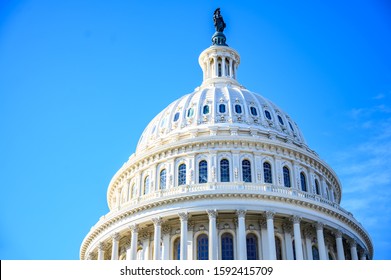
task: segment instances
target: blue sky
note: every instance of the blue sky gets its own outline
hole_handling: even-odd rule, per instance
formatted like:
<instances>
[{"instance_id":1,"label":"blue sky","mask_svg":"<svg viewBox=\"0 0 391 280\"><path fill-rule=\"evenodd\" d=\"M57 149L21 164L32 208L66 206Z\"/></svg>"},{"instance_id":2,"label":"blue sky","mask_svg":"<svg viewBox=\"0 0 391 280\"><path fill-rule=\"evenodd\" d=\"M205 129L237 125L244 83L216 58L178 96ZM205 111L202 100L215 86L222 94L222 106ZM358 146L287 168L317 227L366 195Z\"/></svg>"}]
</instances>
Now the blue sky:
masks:
<instances>
[{"instance_id":1,"label":"blue sky","mask_svg":"<svg viewBox=\"0 0 391 280\"><path fill-rule=\"evenodd\" d=\"M391 10L391 4L385 0L341 1L105 1L51 1L47 0L15 1L1 0L0 8L0 259L78 259L80 243L89 230L107 210L106 193L109 180L135 150L138 139L147 123L171 102L185 94L192 92L202 81L202 72L198 64L198 55L211 44L211 37L214 31L212 17L215 8L220 7L227 26L225 32L228 44L242 55L237 78L247 88L270 99L290 115L300 126L309 145L336 171L343 185L342 206L351 211L371 234L375 248L375 259L391 259Z\"/></svg>"}]
</instances>

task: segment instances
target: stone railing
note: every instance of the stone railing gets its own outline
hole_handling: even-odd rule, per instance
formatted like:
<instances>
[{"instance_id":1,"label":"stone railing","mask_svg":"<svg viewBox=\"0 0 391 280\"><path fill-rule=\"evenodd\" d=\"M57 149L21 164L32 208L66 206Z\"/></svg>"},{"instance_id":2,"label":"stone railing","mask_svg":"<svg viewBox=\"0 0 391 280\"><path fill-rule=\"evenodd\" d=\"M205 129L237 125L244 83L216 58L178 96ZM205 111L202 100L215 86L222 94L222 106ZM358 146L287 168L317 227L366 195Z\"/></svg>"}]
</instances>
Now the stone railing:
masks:
<instances>
[{"instance_id":1,"label":"stone railing","mask_svg":"<svg viewBox=\"0 0 391 280\"><path fill-rule=\"evenodd\" d=\"M313 203L321 205L326 205L339 211L353 219L352 214L341 207L336 203L315 194L302 191L297 189L269 184L241 183L220 183L211 183L188 185L184 185L177 187L154 191L148 194L131 199L123 204L119 207L112 210L106 215L102 217L100 222L103 222L117 215L118 211L129 210L130 208L144 205L155 202L173 198L179 198L191 195L208 194L212 192L215 194L229 194L233 195L242 194L264 194L301 200L311 201Z\"/></svg>"}]
</instances>

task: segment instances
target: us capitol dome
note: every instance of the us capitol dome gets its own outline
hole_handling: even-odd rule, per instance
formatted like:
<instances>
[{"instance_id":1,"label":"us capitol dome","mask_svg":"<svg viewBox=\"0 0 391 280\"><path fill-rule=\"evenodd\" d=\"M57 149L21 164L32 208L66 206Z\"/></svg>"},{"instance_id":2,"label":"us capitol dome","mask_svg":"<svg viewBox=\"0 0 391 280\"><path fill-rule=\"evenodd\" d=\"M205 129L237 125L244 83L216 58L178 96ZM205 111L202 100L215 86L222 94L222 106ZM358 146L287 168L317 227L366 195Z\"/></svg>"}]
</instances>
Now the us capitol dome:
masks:
<instances>
[{"instance_id":1,"label":"us capitol dome","mask_svg":"<svg viewBox=\"0 0 391 280\"><path fill-rule=\"evenodd\" d=\"M300 129L291 117L271 101L245 88L236 80L240 57L238 52L228 46L224 32L225 24L218 8L214 14L215 33L212 38L212 45L201 53L198 60L203 72L203 82L194 92L182 96L160 112L147 126L140 138L135 152L113 177L108 187L107 200L110 211L93 226L81 244L80 259L117 260L244 260L317 259L325 260L362 259L373 259L373 246L369 234L350 212L341 207L342 186L336 174L307 144Z\"/></svg>"}]
</instances>

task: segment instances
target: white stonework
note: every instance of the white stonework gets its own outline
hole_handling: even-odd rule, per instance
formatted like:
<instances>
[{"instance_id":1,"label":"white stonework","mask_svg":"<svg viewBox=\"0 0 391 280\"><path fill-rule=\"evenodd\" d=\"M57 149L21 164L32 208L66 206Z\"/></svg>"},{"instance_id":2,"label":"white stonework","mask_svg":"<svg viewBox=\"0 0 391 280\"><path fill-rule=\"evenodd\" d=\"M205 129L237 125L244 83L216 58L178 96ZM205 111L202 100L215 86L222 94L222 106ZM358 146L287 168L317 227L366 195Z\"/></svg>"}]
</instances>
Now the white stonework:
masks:
<instances>
[{"instance_id":1,"label":"white stonework","mask_svg":"<svg viewBox=\"0 0 391 280\"><path fill-rule=\"evenodd\" d=\"M373 259L373 246L369 234L351 213L341 207L341 184L335 172L308 147L298 126L286 113L270 101L240 85L236 79L240 58L235 50L227 46L213 45L200 54L199 63L203 71L203 83L191 93L184 96L173 102L152 120L141 135L136 151L112 178L107 191L107 200L110 211L95 224L82 242L80 253L80 259L181 259L195 260L200 258L219 259L225 258L244 259Z\"/></svg>"}]
</instances>

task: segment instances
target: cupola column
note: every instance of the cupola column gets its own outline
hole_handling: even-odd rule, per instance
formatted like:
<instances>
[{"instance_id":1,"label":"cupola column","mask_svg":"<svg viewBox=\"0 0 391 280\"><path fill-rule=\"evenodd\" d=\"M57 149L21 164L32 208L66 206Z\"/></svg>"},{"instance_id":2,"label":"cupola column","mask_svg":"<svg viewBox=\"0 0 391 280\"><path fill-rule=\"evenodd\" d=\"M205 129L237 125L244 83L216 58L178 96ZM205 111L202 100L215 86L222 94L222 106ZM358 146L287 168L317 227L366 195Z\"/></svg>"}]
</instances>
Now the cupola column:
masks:
<instances>
[{"instance_id":1,"label":"cupola column","mask_svg":"<svg viewBox=\"0 0 391 280\"><path fill-rule=\"evenodd\" d=\"M154 255L153 259L156 260L160 260L161 258L161 228L162 220L159 216L158 218L153 218L152 221L154 225Z\"/></svg>"},{"instance_id":2,"label":"cupola column","mask_svg":"<svg viewBox=\"0 0 391 280\"><path fill-rule=\"evenodd\" d=\"M137 256L137 252L138 232L138 227L136 224L129 226L131 233L131 237L130 254L130 260L136 260Z\"/></svg>"},{"instance_id":3,"label":"cupola column","mask_svg":"<svg viewBox=\"0 0 391 280\"><path fill-rule=\"evenodd\" d=\"M225 61L225 57L222 57L222 60L221 69L222 67L221 72L223 77L226 77L227 76L226 69Z\"/></svg>"},{"instance_id":4,"label":"cupola column","mask_svg":"<svg viewBox=\"0 0 391 280\"><path fill-rule=\"evenodd\" d=\"M342 237L342 233L339 229L335 234L336 239L337 255L337 259L340 260L345 260L344 250L343 245Z\"/></svg>"},{"instance_id":5,"label":"cupola column","mask_svg":"<svg viewBox=\"0 0 391 280\"><path fill-rule=\"evenodd\" d=\"M187 227L188 217L188 213L183 212L178 214L180 218L181 227L180 242L180 259L183 260L187 260Z\"/></svg>"},{"instance_id":6,"label":"cupola column","mask_svg":"<svg viewBox=\"0 0 391 280\"><path fill-rule=\"evenodd\" d=\"M241 260L246 260L247 258L247 251L246 240L245 223L245 219L246 211L244 210L237 210L236 214L238 218L238 259Z\"/></svg>"},{"instance_id":7,"label":"cupola column","mask_svg":"<svg viewBox=\"0 0 391 280\"><path fill-rule=\"evenodd\" d=\"M216 223L217 211L213 210L207 210L207 212L209 219L209 229L208 244L209 260L217 260L218 252L217 232L217 227Z\"/></svg>"},{"instance_id":8,"label":"cupola column","mask_svg":"<svg viewBox=\"0 0 391 280\"><path fill-rule=\"evenodd\" d=\"M232 66L233 61L231 57L229 60L229 77L232 78L233 78L232 71L233 73Z\"/></svg>"},{"instance_id":9,"label":"cupola column","mask_svg":"<svg viewBox=\"0 0 391 280\"><path fill-rule=\"evenodd\" d=\"M276 250L275 243L274 224L274 212L270 211L268 211L267 210L266 215L268 242L268 248L269 250L268 255L268 259L271 260L276 260Z\"/></svg>"}]
</instances>

